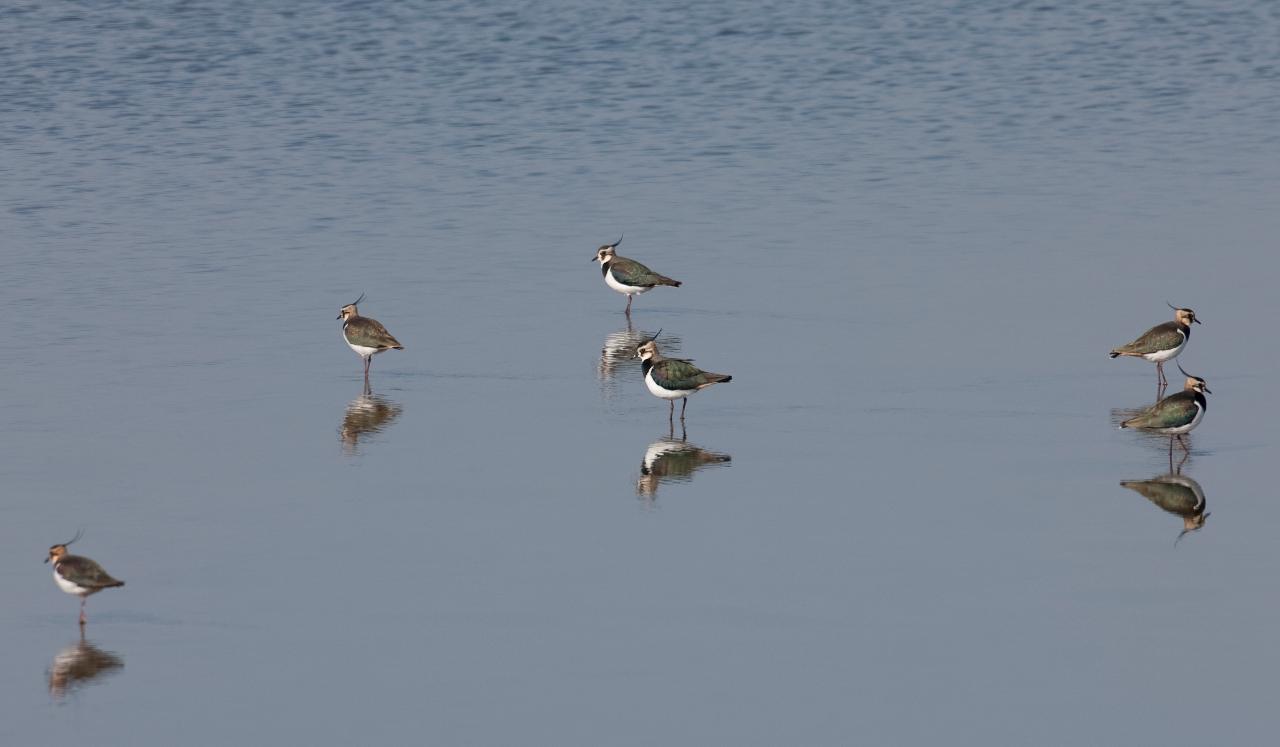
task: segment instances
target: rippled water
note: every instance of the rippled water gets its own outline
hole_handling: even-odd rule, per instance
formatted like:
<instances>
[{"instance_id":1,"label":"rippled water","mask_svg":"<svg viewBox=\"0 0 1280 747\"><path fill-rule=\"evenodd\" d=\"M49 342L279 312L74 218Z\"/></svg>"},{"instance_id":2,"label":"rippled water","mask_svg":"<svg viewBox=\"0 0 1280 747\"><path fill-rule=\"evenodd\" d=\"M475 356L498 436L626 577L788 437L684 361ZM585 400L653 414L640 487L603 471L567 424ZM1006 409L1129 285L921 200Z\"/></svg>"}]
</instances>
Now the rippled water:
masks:
<instances>
[{"instance_id":1,"label":"rippled water","mask_svg":"<svg viewBox=\"0 0 1280 747\"><path fill-rule=\"evenodd\" d=\"M1280 216L1280 7L1268 2L623 4L610 2L346 4L12 2L0 10L0 245L10 354L0 359L2 505L0 742L18 744L437 743L441 744L1264 743L1273 734L1278 507L1270 492L1276 350L1268 342ZM1105 353L1171 315L1164 302L1193 307L1204 321L1179 362L1215 390L1186 460L1163 439L1115 429L1120 415L1153 401L1154 367ZM666 351L735 377L692 398L683 430L644 388L630 347L661 329ZM38 560L83 527L79 550L128 583L89 599L86 633ZM636 298L631 320L587 259L625 230L620 251L684 282ZM333 316L363 291L362 312L382 321L407 347L375 358L369 392Z\"/></svg>"}]
</instances>

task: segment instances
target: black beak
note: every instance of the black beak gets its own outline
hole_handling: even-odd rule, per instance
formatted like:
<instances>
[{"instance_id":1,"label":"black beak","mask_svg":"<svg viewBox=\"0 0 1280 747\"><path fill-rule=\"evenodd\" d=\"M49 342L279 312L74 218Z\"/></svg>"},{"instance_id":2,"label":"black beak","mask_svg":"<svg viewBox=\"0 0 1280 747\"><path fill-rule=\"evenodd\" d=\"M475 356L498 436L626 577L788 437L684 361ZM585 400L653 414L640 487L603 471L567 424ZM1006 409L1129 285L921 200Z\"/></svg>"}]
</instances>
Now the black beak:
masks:
<instances>
[{"instance_id":1,"label":"black beak","mask_svg":"<svg viewBox=\"0 0 1280 747\"><path fill-rule=\"evenodd\" d=\"M1206 386L1204 389L1205 393L1212 393Z\"/></svg>"},{"instance_id":2,"label":"black beak","mask_svg":"<svg viewBox=\"0 0 1280 747\"><path fill-rule=\"evenodd\" d=\"M590 261L594 262L597 261L598 257L598 254L597 256L593 256Z\"/></svg>"},{"instance_id":3,"label":"black beak","mask_svg":"<svg viewBox=\"0 0 1280 747\"><path fill-rule=\"evenodd\" d=\"M343 318L342 314L340 314L335 318L339 320Z\"/></svg>"},{"instance_id":4,"label":"black beak","mask_svg":"<svg viewBox=\"0 0 1280 747\"><path fill-rule=\"evenodd\" d=\"M44 559L44 563L47 564L48 564L49 560L49 558L47 555Z\"/></svg>"},{"instance_id":5,"label":"black beak","mask_svg":"<svg viewBox=\"0 0 1280 747\"><path fill-rule=\"evenodd\" d=\"M1201 321L1197 318L1196 318L1192 320L1194 323L1201 324Z\"/></svg>"}]
</instances>

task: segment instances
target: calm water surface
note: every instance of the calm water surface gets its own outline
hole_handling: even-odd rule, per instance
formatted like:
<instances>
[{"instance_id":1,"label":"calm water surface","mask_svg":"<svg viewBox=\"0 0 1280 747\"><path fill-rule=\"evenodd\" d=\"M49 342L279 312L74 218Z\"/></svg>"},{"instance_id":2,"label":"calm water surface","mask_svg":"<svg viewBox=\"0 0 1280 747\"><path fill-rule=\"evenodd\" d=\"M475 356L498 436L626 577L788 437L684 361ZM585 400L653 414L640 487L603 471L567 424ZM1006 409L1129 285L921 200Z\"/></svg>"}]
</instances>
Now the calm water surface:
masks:
<instances>
[{"instance_id":1,"label":"calm water surface","mask_svg":"<svg viewBox=\"0 0 1280 747\"><path fill-rule=\"evenodd\" d=\"M18 2L0 8L0 258L9 354L0 359L0 474L7 496L0 506L0 743L53 745L286 744L1263 744L1275 738L1280 510L1273 486L1276 445L1274 286L1280 271L1280 6L1266 2L1015 3L438 3L386 4ZM1154 399L1154 367L1105 353L1171 315L1164 302L1193 307L1204 321L1180 362L1215 390L1186 462L1170 466L1166 440L1116 430L1117 417ZM671 352L735 378L691 399L685 433L644 388L628 346L661 329ZM40 559L83 527L77 548L129 583L90 599L86 637ZM637 298L630 325L588 258L625 230L622 252L684 282ZM363 291L363 305L407 346L375 359L369 394L333 316Z\"/></svg>"}]
</instances>

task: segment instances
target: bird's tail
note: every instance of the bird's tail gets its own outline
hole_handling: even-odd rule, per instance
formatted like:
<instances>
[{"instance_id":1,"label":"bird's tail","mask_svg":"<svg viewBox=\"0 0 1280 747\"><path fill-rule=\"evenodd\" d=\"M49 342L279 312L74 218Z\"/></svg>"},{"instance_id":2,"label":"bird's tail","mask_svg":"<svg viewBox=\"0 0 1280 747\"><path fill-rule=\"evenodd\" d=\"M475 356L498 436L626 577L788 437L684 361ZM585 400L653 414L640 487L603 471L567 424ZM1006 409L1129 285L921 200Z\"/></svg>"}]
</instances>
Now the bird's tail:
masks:
<instances>
[{"instance_id":1,"label":"bird's tail","mask_svg":"<svg viewBox=\"0 0 1280 747\"><path fill-rule=\"evenodd\" d=\"M665 276L659 275L657 277L657 284L675 287L679 287L683 284L681 282Z\"/></svg>"},{"instance_id":2,"label":"bird's tail","mask_svg":"<svg viewBox=\"0 0 1280 747\"><path fill-rule=\"evenodd\" d=\"M1114 359L1116 357L1120 356L1121 352L1117 350L1113 350L1109 353L1109 357Z\"/></svg>"}]
</instances>

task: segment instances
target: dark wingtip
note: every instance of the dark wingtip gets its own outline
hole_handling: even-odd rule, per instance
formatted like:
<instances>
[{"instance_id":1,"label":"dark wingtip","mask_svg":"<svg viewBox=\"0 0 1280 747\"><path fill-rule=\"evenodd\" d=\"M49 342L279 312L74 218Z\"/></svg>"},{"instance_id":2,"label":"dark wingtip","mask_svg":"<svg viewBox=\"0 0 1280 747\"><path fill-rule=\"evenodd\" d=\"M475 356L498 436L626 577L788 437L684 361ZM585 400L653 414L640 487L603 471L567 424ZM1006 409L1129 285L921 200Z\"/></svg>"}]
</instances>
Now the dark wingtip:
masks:
<instances>
[{"instance_id":1,"label":"dark wingtip","mask_svg":"<svg viewBox=\"0 0 1280 747\"><path fill-rule=\"evenodd\" d=\"M726 375L720 380L722 384L723 383L726 383L732 381L733 377L732 375Z\"/></svg>"},{"instance_id":2,"label":"dark wingtip","mask_svg":"<svg viewBox=\"0 0 1280 747\"><path fill-rule=\"evenodd\" d=\"M1113 359L1117 357L1121 354L1115 351L1113 351L1109 353L1109 357Z\"/></svg>"}]
</instances>

